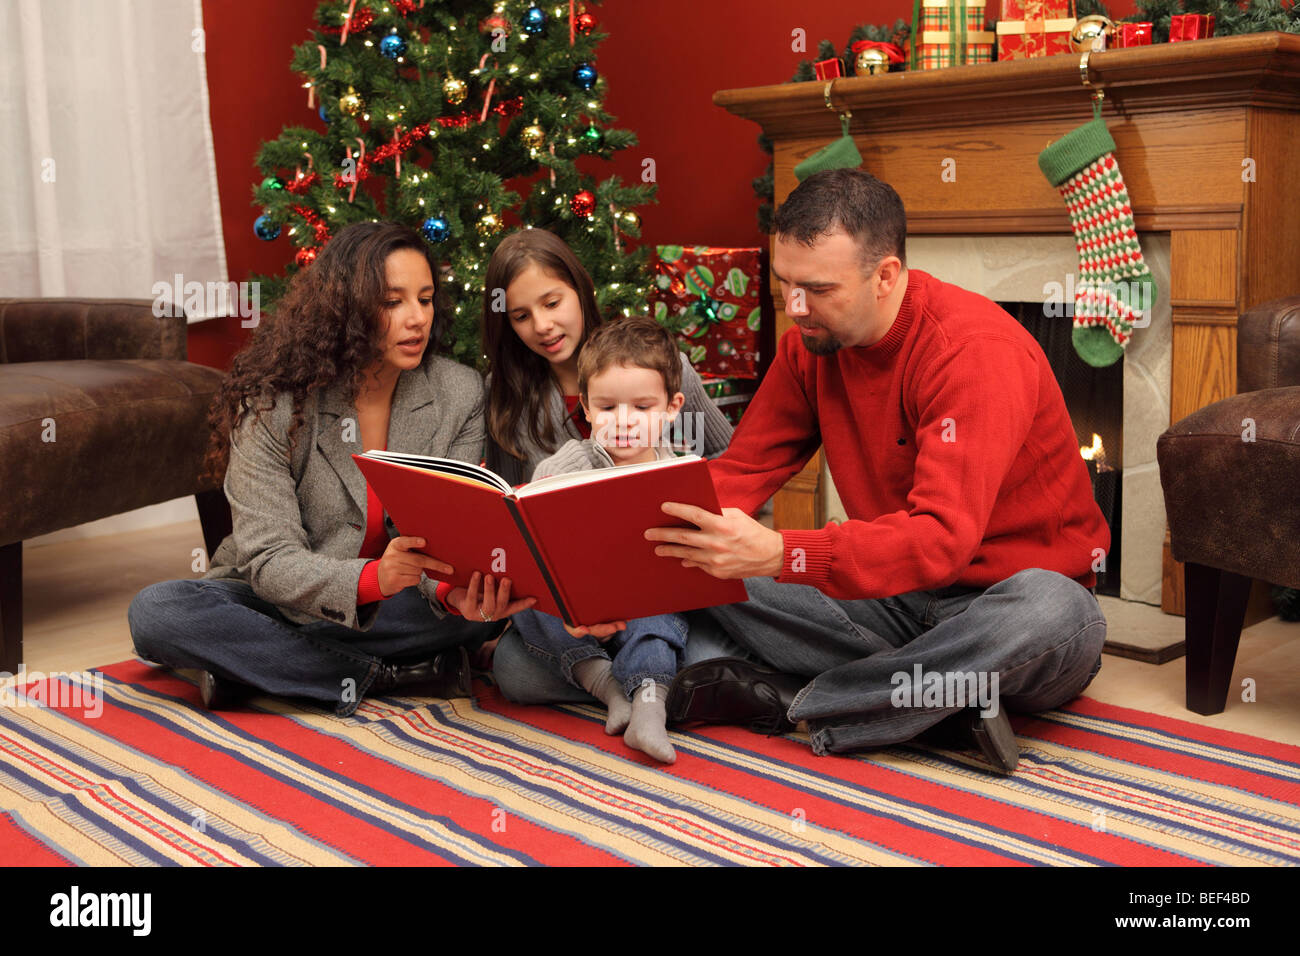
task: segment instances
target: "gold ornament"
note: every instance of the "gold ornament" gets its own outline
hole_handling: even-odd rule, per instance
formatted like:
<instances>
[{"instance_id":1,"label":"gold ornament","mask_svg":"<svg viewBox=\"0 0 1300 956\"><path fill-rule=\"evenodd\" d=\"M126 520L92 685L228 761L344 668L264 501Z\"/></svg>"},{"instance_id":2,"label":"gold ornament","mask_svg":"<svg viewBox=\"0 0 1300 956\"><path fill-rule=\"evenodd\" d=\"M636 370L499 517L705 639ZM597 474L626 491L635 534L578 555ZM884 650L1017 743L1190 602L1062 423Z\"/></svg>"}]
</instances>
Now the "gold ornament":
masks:
<instances>
[{"instance_id":1,"label":"gold ornament","mask_svg":"<svg viewBox=\"0 0 1300 956\"><path fill-rule=\"evenodd\" d=\"M637 212L628 210L622 214L622 221L628 229L639 230L641 225L641 218Z\"/></svg>"},{"instance_id":2,"label":"gold ornament","mask_svg":"<svg viewBox=\"0 0 1300 956\"><path fill-rule=\"evenodd\" d=\"M448 102L452 105L459 105L465 101L467 94L467 88L465 82L452 76L448 76L444 81L442 87L444 95Z\"/></svg>"},{"instance_id":3,"label":"gold ornament","mask_svg":"<svg viewBox=\"0 0 1300 956\"><path fill-rule=\"evenodd\" d=\"M1076 52L1092 51L1094 39L1101 36L1110 37L1114 31L1114 23L1109 18L1099 15L1090 15L1078 19L1070 34L1070 42L1072 50Z\"/></svg>"},{"instance_id":4,"label":"gold ornament","mask_svg":"<svg viewBox=\"0 0 1300 956\"><path fill-rule=\"evenodd\" d=\"M357 93L353 87L349 86L347 93L340 97L339 103L339 107L341 111L348 115L355 115L364 109L364 102L361 96Z\"/></svg>"},{"instance_id":5,"label":"gold ornament","mask_svg":"<svg viewBox=\"0 0 1300 956\"><path fill-rule=\"evenodd\" d=\"M500 219L495 213L488 212L477 221L476 230L481 237L486 238L495 234L501 230L502 226Z\"/></svg>"},{"instance_id":6,"label":"gold ornament","mask_svg":"<svg viewBox=\"0 0 1300 956\"><path fill-rule=\"evenodd\" d=\"M531 149L538 149L543 146L545 139L544 130L538 125L535 120L533 124L526 127L521 131L521 139L524 145Z\"/></svg>"},{"instance_id":7,"label":"gold ornament","mask_svg":"<svg viewBox=\"0 0 1300 956\"><path fill-rule=\"evenodd\" d=\"M870 48L860 51L855 57L855 75L873 75L887 73L890 65L889 57L884 51L878 48Z\"/></svg>"}]
</instances>

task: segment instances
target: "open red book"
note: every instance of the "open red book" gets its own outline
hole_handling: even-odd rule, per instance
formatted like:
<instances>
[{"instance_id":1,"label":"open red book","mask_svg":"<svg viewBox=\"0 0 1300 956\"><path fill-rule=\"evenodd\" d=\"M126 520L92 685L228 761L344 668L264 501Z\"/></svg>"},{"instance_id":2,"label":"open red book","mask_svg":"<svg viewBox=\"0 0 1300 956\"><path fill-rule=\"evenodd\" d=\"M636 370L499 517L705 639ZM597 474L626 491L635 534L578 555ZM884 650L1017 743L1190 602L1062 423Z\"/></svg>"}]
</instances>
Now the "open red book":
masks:
<instances>
[{"instance_id":1,"label":"open red book","mask_svg":"<svg viewBox=\"0 0 1300 956\"><path fill-rule=\"evenodd\" d=\"M560 617L571 626L637 618L747 600L743 581L717 579L698 568L683 568L680 559L657 556L643 532L652 527L694 527L661 511L661 502L673 501L695 505L718 515L720 510L706 462L697 455L549 477L513 489L494 472L462 461L390 452L372 451L352 456L402 535L423 537L428 542L424 552L456 569L447 580L465 587L474 571L512 578L512 597L537 597L536 609Z\"/></svg>"}]
</instances>

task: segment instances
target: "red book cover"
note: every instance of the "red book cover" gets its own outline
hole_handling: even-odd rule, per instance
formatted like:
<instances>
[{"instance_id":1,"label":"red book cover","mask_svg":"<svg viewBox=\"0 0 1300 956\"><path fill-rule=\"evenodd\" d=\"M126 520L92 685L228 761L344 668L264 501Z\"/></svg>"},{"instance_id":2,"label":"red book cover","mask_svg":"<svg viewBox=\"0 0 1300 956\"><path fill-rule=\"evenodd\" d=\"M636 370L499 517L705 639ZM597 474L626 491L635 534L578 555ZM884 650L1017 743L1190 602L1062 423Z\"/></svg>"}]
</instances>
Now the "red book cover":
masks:
<instances>
[{"instance_id":1,"label":"red book cover","mask_svg":"<svg viewBox=\"0 0 1300 956\"><path fill-rule=\"evenodd\" d=\"M427 539L426 553L453 566L452 584L464 586L475 569L512 578L512 596L536 596L536 609L560 617L572 626L622 620L747 600L743 581L718 579L699 569L683 568L679 559L658 556L643 532L650 527L692 525L662 513L660 503L675 500L721 513L705 460L694 457L551 477L511 490L502 479L487 470L461 462L379 452L353 456L401 533Z\"/></svg>"}]
</instances>

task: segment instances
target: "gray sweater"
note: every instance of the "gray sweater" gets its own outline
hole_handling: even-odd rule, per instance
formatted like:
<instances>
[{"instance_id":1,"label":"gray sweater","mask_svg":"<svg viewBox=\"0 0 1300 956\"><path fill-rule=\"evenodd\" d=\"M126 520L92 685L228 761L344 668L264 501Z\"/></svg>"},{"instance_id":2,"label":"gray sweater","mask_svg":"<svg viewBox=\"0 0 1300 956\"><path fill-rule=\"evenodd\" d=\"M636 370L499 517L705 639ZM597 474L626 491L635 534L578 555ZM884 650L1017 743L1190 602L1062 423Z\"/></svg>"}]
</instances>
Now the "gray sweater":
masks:
<instances>
[{"instance_id":1,"label":"gray sweater","mask_svg":"<svg viewBox=\"0 0 1300 956\"><path fill-rule=\"evenodd\" d=\"M592 438L580 440L572 440L565 443L556 453L538 463L533 473L533 480L556 475L561 475L603 468L615 467L615 463L606 449ZM673 459L677 457L671 448L662 445L655 448L657 460Z\"/></svg>"},{"instance_id":2,"label":"gray sweater","mask_svg":"<svg viewBox=\"0 0 1300 956\"><path fill-rule=\"evenodd\" d=\"M679 353L682 366L681 390L685 400L679 416L688 427L684 437L692 452L712 459L725 451L731 439L732 425L705 392L699 376L684 353ZM526 456L523 462L504 452L489 435L487 442L487 466L514 486L532 480L537 464L557 451L535 444L528 434L526 425L521 419L516 434L516 447ZM569 419L563 396L557 387L550 387L545 409L563 442L583 439L574 422Z\"/></svg>"}]
</instances>

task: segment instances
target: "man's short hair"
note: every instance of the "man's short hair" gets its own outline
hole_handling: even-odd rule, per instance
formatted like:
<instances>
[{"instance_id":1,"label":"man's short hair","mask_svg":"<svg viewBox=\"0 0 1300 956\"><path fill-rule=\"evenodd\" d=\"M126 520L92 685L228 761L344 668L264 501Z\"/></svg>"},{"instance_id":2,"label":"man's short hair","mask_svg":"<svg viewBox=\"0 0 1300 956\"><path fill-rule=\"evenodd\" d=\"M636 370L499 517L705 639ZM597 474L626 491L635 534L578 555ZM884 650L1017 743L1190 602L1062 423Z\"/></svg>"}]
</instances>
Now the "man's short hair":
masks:
<instances>
[{"instance_id":1,"label":"man's short hair","mask_svg":"<svg viewBox=\"0 0 1300 956\"><path fill-rule=\"evenodd\" d=\"M633 316L604 323L593 332L583 346L578 360L579 392L583 399L587 397L588 383L591 378L617 365L645 368L659 373L663 379L669 401L680 390L682 373L678 347L671 333L654 319L647 316Z\"/></svg>"},{"instance_id":2,"label":"man's short hair","mask_svg":"<svg viewBox=\"0 0 1300 956\"><path fill-rule=\"evenodd\" d=\"M839 168L816 173L801 182L776 211L773 221L774 233L808 246L840 227L858 243L863 271L874 268L885 256L894 255L905 265L906 216L901 199L891 186L861 169Z\"/></svg>"}]
</instances>

